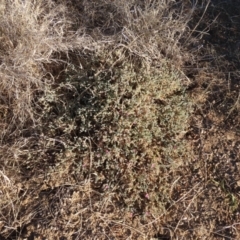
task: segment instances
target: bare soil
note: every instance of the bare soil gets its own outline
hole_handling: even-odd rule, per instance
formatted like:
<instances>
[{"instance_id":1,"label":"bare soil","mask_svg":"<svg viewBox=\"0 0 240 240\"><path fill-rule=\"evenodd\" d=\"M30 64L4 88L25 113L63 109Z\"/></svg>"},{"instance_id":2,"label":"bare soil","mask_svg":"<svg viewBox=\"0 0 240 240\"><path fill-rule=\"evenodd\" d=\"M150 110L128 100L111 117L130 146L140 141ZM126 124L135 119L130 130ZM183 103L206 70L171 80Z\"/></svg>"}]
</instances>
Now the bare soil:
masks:
<instances>
[{"instance_id":1,"label":"bare soil","mask_svg":"<svg viewBox=\"0 0 240 240\"><path fill-rule=\"evenodd\" d=\"M194 150L191 160L186 159L185 166L179 170L179 180L175 185L174 197L178 202L169 213L169 219L166 225L166 234L158 239L204 239L239 239L240 228L239 224L240 218L240 193L240 139L239 122L240 67L239 54L240 24L239 5L237 1L210 1L209 8L205 8L206 4L196 3L197 10L190 25L196 31L192 36L200 37L192 45L192 51L196 51L196 59L195 64L190 63L184 69L194 83L190 92L198 103L191 120L191 127L186 136ZM207 96L201 92L207 92Z\"/></svg>"}]
</instances>

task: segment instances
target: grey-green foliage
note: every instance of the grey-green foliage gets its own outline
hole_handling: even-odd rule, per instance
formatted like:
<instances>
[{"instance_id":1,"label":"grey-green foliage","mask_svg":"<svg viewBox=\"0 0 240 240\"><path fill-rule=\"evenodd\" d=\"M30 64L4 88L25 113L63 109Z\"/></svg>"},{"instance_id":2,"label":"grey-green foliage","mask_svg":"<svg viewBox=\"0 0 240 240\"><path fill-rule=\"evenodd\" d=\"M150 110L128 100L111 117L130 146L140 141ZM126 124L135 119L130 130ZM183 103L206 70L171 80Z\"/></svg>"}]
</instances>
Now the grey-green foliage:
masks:
<instances>
[{"instance_id":1,"label":"grey-green foliage","mask_svg":"<svg viewBox=\"0 0 240 240\"><path fill-rule=\"evenodd\" d=\"M132 205L144 211L142 203L146 201L142 197L142 193L151 193L155 200L151 204L163 207L165 201L169 201L169 190L166 172L171 172L181 161L186 155L185 143L179 136L185 131L188 125L188 116L191 111L191 105L181 83L184 77L177 70L171 69L164 62L160 69L149 67L143 63L137 68L129 61L120 62L116 67L110 64L101 65L103 55L93 62L90 69L66 69L64 80L55 90L57 97L54 104L50 101L44 103L48 105L44 118L49 118L52 123L52 130L46 131L54 137L59 137L65 139L71 149L79 154L74 163L79 169L79 181L83 180L84 176L92 176L96 188L101 188L107 183L114 190L115 194L124 197L125 207ZM55 116L51 118L51 114L55 111Z\"/></svg>"}]
</instances>

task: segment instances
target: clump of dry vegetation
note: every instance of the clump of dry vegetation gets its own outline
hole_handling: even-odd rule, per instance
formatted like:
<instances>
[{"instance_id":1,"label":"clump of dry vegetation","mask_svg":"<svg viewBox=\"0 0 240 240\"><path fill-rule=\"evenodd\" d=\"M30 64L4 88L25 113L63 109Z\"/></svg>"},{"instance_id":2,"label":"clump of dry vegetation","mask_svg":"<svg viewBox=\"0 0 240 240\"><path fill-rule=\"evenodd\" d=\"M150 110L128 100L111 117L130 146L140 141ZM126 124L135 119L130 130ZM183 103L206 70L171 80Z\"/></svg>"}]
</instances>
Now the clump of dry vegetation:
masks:
<instances>
[{"instance_id":1,"label":"clump of dry vegetation","mask_svg":"<svg viewBox=\"0 0 240 240\"><path fill-rule=\"evenodd\" d=\"M0 72L1 76L0 95L0 163L0 237L7 239L176 239L187 237L217 239L222 233L219 221L228 226L232 220L237 227L238 195L216 178L221 171L214 172L214 167L206 168L215 155L205 165L203 158L208 150L204 146L199 150L199 140L203 136L196 129L203 128L198 117L199 109L212 116L212 121L218 117L204 107L215 87L223 86L223 80L218 79L203 89L203 78L211 73L204 71L191 72L201 60L196 54L194 45L200 37L198 33L199 21L194 25L191 16L202 19L196 4L196 12L184 2L139 0L121 1L110 0L90 1L52 1L12 0L2 2L0 6ZM221 214L207 212L212 205L219 207L217 198L209 198L209 205L205 206L202 200L208 193L225 198L220 207L230 215L224 219ZM201 223L200 209L194 209L199 202L206 215ZM210 139L206 137L208 146L213 147ZM237 236L233 227L230 236ZM238 105L235 101L234 112ZM195 81L192 76L199 76Z\"/></svg>"}]
</instances>

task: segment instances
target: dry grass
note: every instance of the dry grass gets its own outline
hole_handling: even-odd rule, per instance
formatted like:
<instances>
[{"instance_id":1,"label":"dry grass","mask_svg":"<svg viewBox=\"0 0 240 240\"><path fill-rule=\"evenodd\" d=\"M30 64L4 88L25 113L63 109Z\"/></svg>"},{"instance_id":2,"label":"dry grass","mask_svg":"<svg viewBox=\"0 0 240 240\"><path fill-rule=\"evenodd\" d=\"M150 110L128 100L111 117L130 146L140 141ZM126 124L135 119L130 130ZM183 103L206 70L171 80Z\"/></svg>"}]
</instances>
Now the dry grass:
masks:
<instances>
[{"instance_id":1,"label":"dry grass","mask_svg":"<svg viewBox=\"0 0 240 240\"><path fill-rule=\"evenodd\" d=\"M32 107L32 102L37 91L43 90L47 80L53 82L51 78L46 78L47 70L45 66L51 63L57 64L60 59L54 56L54 53L61 52L66 52L83 44L82 39L75 36L70 31L70 22L65 15L66 9L63 5L54 5L52 1L40 1L36 2L30 1L2 1L1 6L1 19L0 34L1 40L0 47L1 57L0 61L1 65L1 112L4 116L10 115L12 123L5 122L5 131L15 125L24 124L27 118L31 122L36 122Z\"/></svg>"},{"instance_id":2,"label":"dry grass","mask_svg":"<svg viewBox=\"0 0 240 240\"><path fill-rule=\"evenodd\" d=\"M238 174L232 168L232 155L237 156L238 143L236 129L226 128L223 134L228 140L222 142L217 132L226 116L217 114L218 105L208 105L218 88L225 93L223 74L216 75L214 65L206 69L208 62L201 59L210 52L200 52L194 45L204 32L198 19L208 18L207 8L201 8L196 4L196 11L188 7L188 2L131 0L127 1L104 0L96 1L51 1L12 0L2 2L0 6L0 74L1 78L0 93L0 128L1 134L0 157L0 238L9 239L218 239L227 234L228 239L237 238L239 197L235 184ZM236 110L240 107L235 87L224 100L229 103L226 117L235 120ZM229 163L226 173L221 168L226 155ZM206 130L210 122L216 124L211 129ZM214 81L205 86L206 81L214 77ZM224 153L229 143L231 153ZM230 172L234 176L234 181L229 177ZM195 30L190 33L189 27ZM228 100L233 99L232 105Z\"/></svg>"}]
</instances>

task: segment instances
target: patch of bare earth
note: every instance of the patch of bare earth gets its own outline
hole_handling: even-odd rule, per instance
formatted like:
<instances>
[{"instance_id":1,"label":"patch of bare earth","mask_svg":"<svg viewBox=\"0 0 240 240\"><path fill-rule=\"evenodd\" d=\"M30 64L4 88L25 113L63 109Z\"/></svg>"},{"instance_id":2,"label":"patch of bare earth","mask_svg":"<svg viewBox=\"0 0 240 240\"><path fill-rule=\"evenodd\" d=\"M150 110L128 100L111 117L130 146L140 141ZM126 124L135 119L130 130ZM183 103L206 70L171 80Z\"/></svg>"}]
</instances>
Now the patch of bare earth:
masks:
<instances>
[{"instance_id":1,"label":"patch of bare earth","mask_svg":"<svg viewBox=\"0 0 240 240\"><path fill-rule=\"evenodd\" d=\"M240 70L239 54L240 12L239 4L235 1L211 1L207 3L202 1L194 5L196 11L190 24L196 30L192 35L197 37L197 41L190 46L196 57L185 68L185 72L193 80L193 89L189 90L196 103L195 110L191 120L191 127L186 136L192 147L194 152L191 158L187 159L183 167L179 168L178 180L175 184L173 197L177 203L170 208L166 225L165 235L172 239L240 239L240 133L239 122Z\"/></svg>"}]
</instances>

